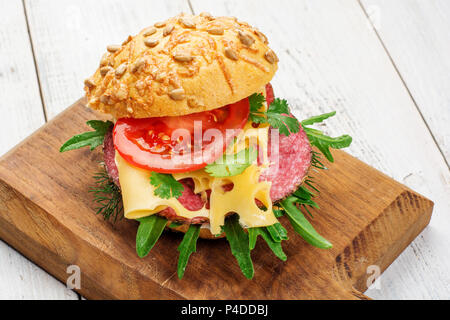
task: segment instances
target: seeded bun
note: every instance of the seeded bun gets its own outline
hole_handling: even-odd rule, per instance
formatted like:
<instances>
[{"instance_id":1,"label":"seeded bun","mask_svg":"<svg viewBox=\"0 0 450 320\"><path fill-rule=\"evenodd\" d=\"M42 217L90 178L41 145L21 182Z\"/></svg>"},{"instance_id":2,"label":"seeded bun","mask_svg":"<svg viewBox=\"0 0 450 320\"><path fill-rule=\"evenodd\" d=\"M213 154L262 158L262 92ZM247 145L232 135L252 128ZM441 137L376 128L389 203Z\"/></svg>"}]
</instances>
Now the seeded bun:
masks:
<instances>
[{"instance_id":1,"label":"seeded bun","mask_svg":"<svg viewBox=\"0 0 450 320\"><path fill-rule=\"evenodd\" d=\"M268 46L267 38L255 28L232 17L221 17L215 18L206 13L194 16L182 14L144 29L137 36L131 36L121 45L110 45L101 60L100 66L92 77L85 80L85 89L89 107L105 113L110 113L116 118L126 117L139 118L184 115L214 109L240 100L256 92L271 80L277 68L278 58Z\"/></svg>"}]
</instances>

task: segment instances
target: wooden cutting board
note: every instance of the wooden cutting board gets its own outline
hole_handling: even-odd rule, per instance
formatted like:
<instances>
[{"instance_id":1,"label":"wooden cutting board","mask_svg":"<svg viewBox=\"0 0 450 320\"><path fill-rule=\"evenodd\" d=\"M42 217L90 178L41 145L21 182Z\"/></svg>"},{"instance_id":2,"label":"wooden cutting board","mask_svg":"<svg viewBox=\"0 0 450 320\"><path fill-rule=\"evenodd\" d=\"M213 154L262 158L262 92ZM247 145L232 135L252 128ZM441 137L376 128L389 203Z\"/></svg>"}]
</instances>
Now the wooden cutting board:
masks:
<instances>
[{"instance_id":1,"label":"wooden cutting board","mask_svg":"<svg viewBox=\"0 0 450 320\"><path fill-rule=\"evenodd\" d=\"M313 211L312 225L335 246L331 250L322 250L311 246L298 237L282 217L281 221L288 229L290 240L282 243L288 258L287 262L279 261L260 239L252 255L255 268L254 280L247 280L242 274L225 240L199 240L196 253L192 255L183 279L179 280L176 274L178 253L176 249L183 236L166 231L148 256L142 260L135 254L135 236L138 223L124 219L114 225L95 214L92 196L88 191L93 182L92 176L98 170L102 155L100 148L91 153L88 148L60 154L58 150L62 143L75 134L90 130L85 124L86 120L103 118L84 106L81 99L1 158L0 163L0 237L51 274L65 283L69 275L66 271L69 265L78 265L81 271L81 289L76 291L87 298L154 299L365 299L366 278L372 275L373 269L367 272L368 266L377 265L383 272L429 222L433 206L432 202L344 152L334 151L335 163L328 165L329 170L313 173L321 193L316 200L321 209Z\"/></svg>"}]
</instances>

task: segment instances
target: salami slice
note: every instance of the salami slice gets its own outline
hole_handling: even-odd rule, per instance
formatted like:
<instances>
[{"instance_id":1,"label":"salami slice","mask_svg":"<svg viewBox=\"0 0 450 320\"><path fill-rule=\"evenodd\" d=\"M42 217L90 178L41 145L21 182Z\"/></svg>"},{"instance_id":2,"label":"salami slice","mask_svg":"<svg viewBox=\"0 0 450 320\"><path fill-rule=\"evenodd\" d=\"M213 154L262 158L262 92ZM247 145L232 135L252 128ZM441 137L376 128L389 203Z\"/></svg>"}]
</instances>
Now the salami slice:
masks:
<instances>
[{"instance_id":1,"label":"salami slice","mask_svg":"<svg viewBox=\"0 0 450 320\"><path fill-rule=\"evenodd\" d=\"M275 202L284 198L296 190L307 175L311 162L311 154L312 150L306 134L301 127L299 133L292 133L288 136L279 134L278 138L279 148L273 148L272 136L273 130L271 127L269 135L268 157L271 164L268 169L261 174L260 181L270 181L272 184L270 194L272 201ZM274 150L279 152L272 152Z\"/></svg>"}]
</instances>

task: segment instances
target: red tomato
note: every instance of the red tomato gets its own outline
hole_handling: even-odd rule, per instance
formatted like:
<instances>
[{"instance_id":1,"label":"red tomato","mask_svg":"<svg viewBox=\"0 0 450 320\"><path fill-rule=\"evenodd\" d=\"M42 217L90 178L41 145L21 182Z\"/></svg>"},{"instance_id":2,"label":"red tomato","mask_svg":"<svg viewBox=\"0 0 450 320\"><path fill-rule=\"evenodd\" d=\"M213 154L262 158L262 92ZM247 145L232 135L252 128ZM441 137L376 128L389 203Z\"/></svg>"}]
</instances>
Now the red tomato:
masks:
<instances>
[{"instance_id":1,"label":"red tomato","mask_svg":"<svg viewBox=\"0 0 450 320\"><path fill-rule=\"evenodd\" d=\"M272 85L269 83L267 84L266 85L266 101L268 106L273 102L274 98L274 93Z\"/></svg>"},{"instance_id":2,"label":"red tomato","mask_svg":"<svg viewBox=\"0 0 450 320\"><path fill-rule=\"evenodd\" d=\"M230 141L238 134L238 130L243 128L249 117L249 103L247 98L235 103L210 111L175 117L163 117L138 119L130 118L121 118L116 122L113 133L114 145L119 154L128 162L137 167L163 173L172 173L193 171L204 167L209 163L213 162L222 155Z\"/></svg>"}]
</instances>

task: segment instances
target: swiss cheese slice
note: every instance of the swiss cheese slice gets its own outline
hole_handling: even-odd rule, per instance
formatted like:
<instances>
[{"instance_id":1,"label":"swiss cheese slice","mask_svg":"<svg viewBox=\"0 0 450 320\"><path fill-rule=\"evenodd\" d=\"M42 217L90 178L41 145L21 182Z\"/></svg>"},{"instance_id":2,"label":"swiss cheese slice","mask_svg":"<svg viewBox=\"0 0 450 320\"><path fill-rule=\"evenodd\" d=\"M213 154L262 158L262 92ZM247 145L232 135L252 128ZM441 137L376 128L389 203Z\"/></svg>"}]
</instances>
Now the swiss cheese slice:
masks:
<instances>
[{"instance_id":1,"label":"swiss cheese slice","mask_svg":"<svg viewBox=\"0 0 450 320\"><path fill-rule=\"evenodd\" d=\"M119 179L121 187L124 209L124 214L126 218L132 219L136 219L148 216L159 212L168 207L173 208L178 215L189 219L200 216L209 217L209 210L204 207L197 211L191 211L185 208L176 198L162 199L154 194L155 187L150 184L150 179L151 171L144 170L133 166L126 161L116 152L116 158L115 158L119 173Z\"/></svg>"}]
</instances>

